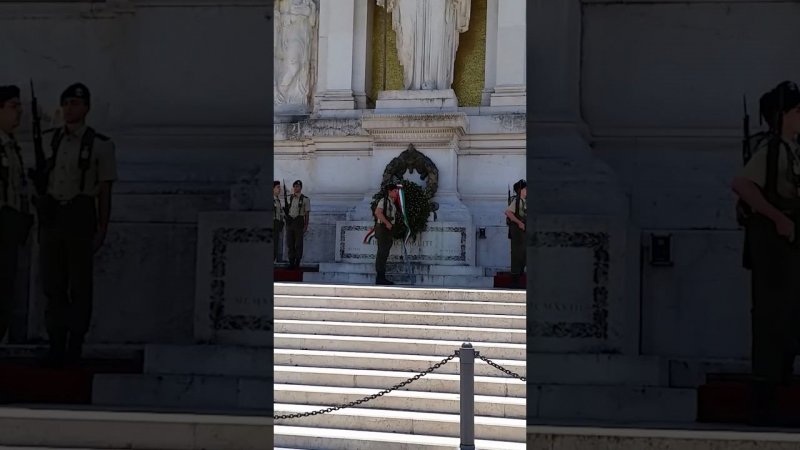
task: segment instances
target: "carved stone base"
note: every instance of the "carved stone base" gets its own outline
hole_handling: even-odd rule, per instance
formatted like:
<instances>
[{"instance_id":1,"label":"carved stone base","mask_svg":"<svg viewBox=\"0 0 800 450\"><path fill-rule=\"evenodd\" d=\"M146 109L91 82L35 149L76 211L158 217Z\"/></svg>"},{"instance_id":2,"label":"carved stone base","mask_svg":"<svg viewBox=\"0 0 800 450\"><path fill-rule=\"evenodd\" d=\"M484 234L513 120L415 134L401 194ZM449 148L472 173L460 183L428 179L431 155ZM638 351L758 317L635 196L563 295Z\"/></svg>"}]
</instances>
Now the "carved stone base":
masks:
<instances>
[{"instance_id":1,"label":"carved stone base","mask_svg":"<svg viewBox=\"0 0 800 450\"><path fill-rule=\"evenodd\" d=\"M526 106L526 85L508 85L506 86L497 86L494 90L490 97L490 106Z\"/></svg>"},{"instance_id":2,"label":"carved stone base","mask_svg":"<svg viewBox=\"0 0 800 450\"><path fill-rule=\"evenodd\" d=\"M443 90L407 91L406 90L396 91L383 91L379 93L376 105L376 110L391 109L453 109L458 107L458 101L453 89Z\"/></svg>"},{"instance_id":3,"label":"carved stone base","mask_svg":"<svg viewBox=\"0 0 800 450\"><path fill-rule=\"evenodd\" d=\"M354 96L352 90L328 90L318 96L316 100L319 110L350 110L355 109L356 105Z\"/></svg>"}]
</instances>

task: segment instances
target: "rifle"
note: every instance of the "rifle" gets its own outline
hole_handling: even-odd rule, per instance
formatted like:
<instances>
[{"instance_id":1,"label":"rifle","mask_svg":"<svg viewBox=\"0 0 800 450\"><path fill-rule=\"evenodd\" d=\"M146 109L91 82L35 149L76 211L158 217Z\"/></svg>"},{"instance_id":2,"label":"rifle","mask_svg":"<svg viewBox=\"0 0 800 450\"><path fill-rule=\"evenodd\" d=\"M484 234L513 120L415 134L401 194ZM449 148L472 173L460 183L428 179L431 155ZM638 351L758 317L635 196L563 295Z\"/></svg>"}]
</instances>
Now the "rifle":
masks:
<instances>
[{"instance_id":1,"label":"rifle","mask_svg":"<svg viewBox=\"0 0 800 450\"><path fill-rule=\"evenodd\" d=\"M750 144L750 137L749 116L748 112L746 99L746 95L743 95L743 106L744 110L743 123L743 139L742 143L743 161L745 165L750 159L752 155L752 150Z\"/></svg>"},{"instance_id":2,"label":"rifle","mask_svg":"<svg viewBox=\"0 0 800 450\"><path fill-rule=\"evenodd\" d=\"M48 176L49 178L47 163L42 144L41 119L39 116L38 103L36 98L32 79L30 80L31 96L31 106L33 122L33 126L32 131L35 155L35 168L29 171L29 176L33 181L38 197L43 198L47 193Z\"/></svg>"},{"instance_id":3,"label":"rifle","mask_svg":"<svg viewBox=\"0 0 800 450\"><path fill-rule=\"evenodd\" d=\"M283 181L283 186L282 184L283 189L284 199L284 215L288 223L289 218L290 204L288 198L286 185L285 180L281 180Z\"/></svg>"}]
</instances>

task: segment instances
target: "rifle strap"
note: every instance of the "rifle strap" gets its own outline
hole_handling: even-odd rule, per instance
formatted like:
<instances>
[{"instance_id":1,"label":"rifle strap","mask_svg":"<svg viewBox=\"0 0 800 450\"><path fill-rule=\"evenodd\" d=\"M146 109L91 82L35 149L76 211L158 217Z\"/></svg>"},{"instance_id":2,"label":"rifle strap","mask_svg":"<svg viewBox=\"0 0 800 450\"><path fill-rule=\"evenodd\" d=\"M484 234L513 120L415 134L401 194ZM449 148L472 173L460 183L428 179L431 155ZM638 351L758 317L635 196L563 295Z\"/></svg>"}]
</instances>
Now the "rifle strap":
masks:
<instances>
[{"instance_id":1,"label":"rifle strap","mask_svg":"<svg viewBox=\"0 0 800 450\"><path fill-rule=\"evenodd\" d=\"M91 165L91 159L93 152L93 146L96 134L93 128L87 127L81 139L81 144L78 156L78 165L81 170L80 192L82 193L85 187L86 177L86 173ZM64 133L62 128L59 128L54 131L51 141L52 157L50 164L51 171L55 166L60 145L63 139Z\"/></svg>"},{"instance_id":2,"label":"rifle strap","mask_svg":"<svg viewBox=\"0 0 800 450\"><path fill-rule=\"evenodd\" d=\"M769 143L767 151L767 161L765 187L765 195L768 201L773 205L777 205L778 196L777 187L778 165L778 161L780 150L780 138L774 138Z\"/></svg>"}]
</instances>

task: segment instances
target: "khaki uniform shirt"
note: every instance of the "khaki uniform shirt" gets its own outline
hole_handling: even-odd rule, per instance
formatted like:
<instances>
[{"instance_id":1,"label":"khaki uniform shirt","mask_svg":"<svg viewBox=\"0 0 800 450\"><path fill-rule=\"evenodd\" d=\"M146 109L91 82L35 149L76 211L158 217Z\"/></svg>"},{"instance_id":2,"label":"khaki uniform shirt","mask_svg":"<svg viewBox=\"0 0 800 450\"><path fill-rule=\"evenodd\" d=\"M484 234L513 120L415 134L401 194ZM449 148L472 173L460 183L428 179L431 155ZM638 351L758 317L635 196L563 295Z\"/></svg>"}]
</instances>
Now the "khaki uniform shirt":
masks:
<instances>
[{"instance_id":1,"label":"khaki uniform shirt","mask_svg":"<svg viewBox=\"0 0 800 450\"><path fill-rule=\"evenodd\" d=\"M300 208L299 195L297 194L293 194L289 199L290 202L289 215L291 218L295 218L299 216L303 216L307 213L311 211L311 204L310 200L307 196L303 198L303 203L302 208Z\"/></svg>"},{"instance_id":2,"label":"khaki uniform shirt","mask_svg":"<svg viewBox=\"0 0 800 450\"><path fill-rule=\"evenodd\" d=\"M54 166L49 178L48 193L57 200L70 200L80 194L96 197L100 183L113 181L117 180L117 173L115 151L115 146L112 140L104 140L99 136L95 136L89 167L86 171L84 189L80 190L82 171L79 165L79 160L82 138L87 126L83 126L74 133L69 133L66 128L62 129L63 136L60 142ZM47 158L52 157L52 150L49 144L49 140L45 139L45 150ZM47 134L52 138L51 131Z\"/></svg>"},{"instance_id":3,"label":"khaki uniform shirt","mask_svg":"<svg viewBox=\"0 0 800 450\"><path fill-rule=\"evenodd\" d=\"M378 208L382 209L384 215L392 224L396 217L397 212L397 208L394 202L389 198L381 198L378 202L376 206L376 211Z\"/></svg>"},{"instance_id":4,"label":"khaki uniform shirt","mask_svg":"<svg viewBox=\"0 0 800 450\"><path fill-rule=\"evenodd\" d=\"M776 189L779 196L788 199L794 199L800 197L797 186L795 182L795 172L800 173L800 146L795 142L788 142L784 140L784 145L781 145L778 155L778 161L776 185ZM752 157L741 171L740 175L754 182L764 190L766 183L767 159L769 140L765 139L760 144ZM793 165L797 167L793 172ZM791 156L787 149L791 150Z\"/></svg>"},{"instance_id":5,"label":"khaki uniform shirt","mask_svg":"<svg viewBox=\"0 0 800 450\"><path fill-rule=\"evenodd\" d=\"M520 218L526 218L526 199L520 199L519 204L519 211L516 211L516 199L512 198L511 203L507 206L507 211L516 212Z\"/></svg>"},{"instance_id":6,"label":"khaki uniform shirt","mask_svg":"<svg viewBox=\"0 0 800 450\"><path fill-rule=\"evenodd\" d=\"M273 199L273 203L275 214L275 220L282 222L284 221L284 216L283 205L282 201L279 196L274 196Z\"/></svg>"},{"instance_id":7,"label":"khaki uniform shirt","mask_svg":"<svg viewBox=\"0 0 800 450\"><path fill-rule=\"evenodd\" d=\"M3 132L0 132L0 169L8 172L8 183L0 183L0 206L8 206L19 211L27 210L26 206L28 194L24 166L21 157L19 147L16 141Z\"/></svg>"}]
</instances>

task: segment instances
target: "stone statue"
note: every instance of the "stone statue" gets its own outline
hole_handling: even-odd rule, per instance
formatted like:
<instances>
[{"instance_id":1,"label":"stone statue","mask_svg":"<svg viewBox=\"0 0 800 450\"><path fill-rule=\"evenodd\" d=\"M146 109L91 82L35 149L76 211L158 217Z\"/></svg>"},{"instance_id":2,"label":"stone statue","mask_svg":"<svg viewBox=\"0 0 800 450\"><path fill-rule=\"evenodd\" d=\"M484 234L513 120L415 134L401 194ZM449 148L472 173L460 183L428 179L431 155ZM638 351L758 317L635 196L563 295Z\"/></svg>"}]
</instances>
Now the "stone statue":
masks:
<instances>
[{"instance_id":1,"label":"stone statue","mask_svg":"<svg viewBox=\"0 0 800 450\"><path fill-rule=\"evenodd\" d=\"M274 100L275 104L301 105L309 105L311 86L312 62L318 10L316 0L276 0L274 37L275 41L275 73Z\"/></svg>"},{"instance_id":2,"label":"stone statue","mask_svg":"<svg viewBox=\"0 0 800 450\"><path fill-rule=\"evenodd\" d=\"M404 72L404 85L406 90L450 90L453 80L454 64L459 41L459 34L466 31L469 25L471 0L377 0L378 5L386 8L387 12L392 13L392 29L396 32L398 56Z\"/></svg>"}]
</instances>

